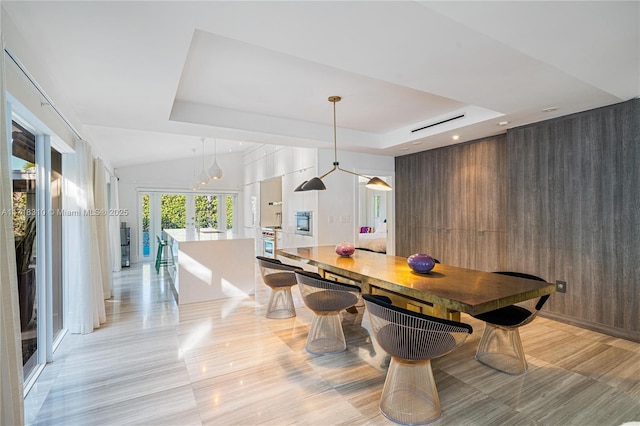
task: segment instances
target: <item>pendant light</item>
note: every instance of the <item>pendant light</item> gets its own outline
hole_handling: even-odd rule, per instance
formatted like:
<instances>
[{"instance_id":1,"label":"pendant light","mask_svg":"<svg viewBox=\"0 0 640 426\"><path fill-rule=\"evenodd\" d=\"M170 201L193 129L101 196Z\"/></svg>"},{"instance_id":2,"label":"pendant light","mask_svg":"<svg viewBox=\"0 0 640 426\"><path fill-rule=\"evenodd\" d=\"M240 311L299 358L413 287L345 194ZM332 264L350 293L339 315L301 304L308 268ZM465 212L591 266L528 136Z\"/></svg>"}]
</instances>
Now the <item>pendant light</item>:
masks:
<instances>
[{"instance_id":1,"label":"pendant light","mask_svg":"<svg viewBox=\"0 0 640 426\"><path fill-rule=\"evenodd\" d=\"M198 176L198 181L199 185L204 185L208 184L209 180L209 178L205 171L204 164L204 144L205 138L202 138L202 166L200 174Z\"/></svg>"},{"instance_id":2,"label":"pendant light","mask_svg":"<svg viewBox=\"0 0 640 426\"><path fill-rule=\"evenodd\" d=\"M322 180L325 177L336 170L339 170L353 175L362 177L368 180L366 187L375 190L388 191L392 190L391 186L378 177L371 177L346 170L340 167L337 157L336 119L336 103L340 101L342 97L336 96L329 96L328 101L333 103L333 129L334 151L334 158L333 167L327 172L321 176L313 178L300 184L294 191L295 192L314 190L327 190Z\"/></svg>"},{"instance_id":3,"label":"pendant light","mask_svg":"<svg viewBox=\"0 0 640 426\"><path fill-rule=\"evenodd\" d=\"M214 180L218 180L222 178L223 172L217 162L217 141L218 140L214 139L214 159L213 163L208 170L208 175L210 179Z\"/></svg>"},{"instance_id":4,"label":"pendant light","mask_svg":"<svg viewBox=\"0 0 640 426\"><path fill-rule=\"evenodd\" d=\"M198 190L199 186L199 183L196 177L197 158L196 155L196 148L192 148L193 156L193 181L192 179L193 184L191 189L194 191Z\"/></svg>"}]
</instances>

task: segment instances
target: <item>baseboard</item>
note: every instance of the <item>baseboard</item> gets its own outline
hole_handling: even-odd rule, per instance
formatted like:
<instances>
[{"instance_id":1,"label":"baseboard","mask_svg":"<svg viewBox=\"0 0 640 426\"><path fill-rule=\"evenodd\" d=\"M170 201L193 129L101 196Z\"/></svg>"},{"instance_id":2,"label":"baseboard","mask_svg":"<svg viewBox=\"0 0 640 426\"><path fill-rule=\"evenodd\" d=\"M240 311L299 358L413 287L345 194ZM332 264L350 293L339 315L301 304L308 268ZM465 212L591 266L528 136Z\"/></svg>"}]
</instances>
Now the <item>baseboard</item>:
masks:
<instances>
[{"instance_id":1,"label":"baseboard","mask_svg":"<svg viewBox=\"0 0 640 426\"><path fill-rule=\"evenodd\" d=\"M579 319L556 313L543 310L539 312L539 316L560 322L594 331L635 342L640 343L640 331L635 331L627 330Z\"/></svg>"}]
</instances>

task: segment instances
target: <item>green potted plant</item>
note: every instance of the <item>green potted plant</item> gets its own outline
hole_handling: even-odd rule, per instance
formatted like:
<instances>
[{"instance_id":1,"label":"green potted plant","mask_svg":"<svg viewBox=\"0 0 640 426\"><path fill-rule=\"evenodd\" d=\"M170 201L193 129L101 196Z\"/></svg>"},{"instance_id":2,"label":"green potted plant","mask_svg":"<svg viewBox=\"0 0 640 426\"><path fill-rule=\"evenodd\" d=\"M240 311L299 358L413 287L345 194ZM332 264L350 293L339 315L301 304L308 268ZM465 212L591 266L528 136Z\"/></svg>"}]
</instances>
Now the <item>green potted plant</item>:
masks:
<instances>
[{"instance_id":1,"label":"green potted plant","mask_svg":"<svg viewBox=\"0 0 640 426\"><path fill-rule=\"evenodd\" d=\"M35 269L30 267L33 255L34 242L36 235L36 217L26 217L19 228L14 229L16 261L18 283L21 329L24 330L27 326L32 318L35 299L36 288Z\"/></svg>"}]
</instances>

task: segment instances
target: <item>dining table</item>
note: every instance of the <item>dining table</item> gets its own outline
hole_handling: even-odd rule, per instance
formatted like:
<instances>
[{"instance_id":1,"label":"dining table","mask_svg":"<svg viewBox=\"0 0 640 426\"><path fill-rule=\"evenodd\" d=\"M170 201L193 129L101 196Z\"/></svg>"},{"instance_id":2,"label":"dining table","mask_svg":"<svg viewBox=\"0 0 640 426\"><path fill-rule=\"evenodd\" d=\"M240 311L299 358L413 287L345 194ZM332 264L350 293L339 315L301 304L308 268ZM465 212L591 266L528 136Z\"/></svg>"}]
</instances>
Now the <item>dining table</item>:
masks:
<instances>
[{"instance_id":1,"label":"dining table","mask_svg":"<svg viewBox=\"0 0 640 426\"><path fill-rule=\"evenodd\" d=\"M555 285L550 283L437 263L429 273L417 273L410 268L405 257L360 250L349 256L341 256L336 253L334 245L305 247L283 248L276 250L277 255L317 267L319 274L335 279L342 278L360 286L362 291L366 293L388 295L405 301L408 307L430 307L427 313L433 316L459 321L461 312L476 315L555 292Z\"/></svg>"}]
</instances>

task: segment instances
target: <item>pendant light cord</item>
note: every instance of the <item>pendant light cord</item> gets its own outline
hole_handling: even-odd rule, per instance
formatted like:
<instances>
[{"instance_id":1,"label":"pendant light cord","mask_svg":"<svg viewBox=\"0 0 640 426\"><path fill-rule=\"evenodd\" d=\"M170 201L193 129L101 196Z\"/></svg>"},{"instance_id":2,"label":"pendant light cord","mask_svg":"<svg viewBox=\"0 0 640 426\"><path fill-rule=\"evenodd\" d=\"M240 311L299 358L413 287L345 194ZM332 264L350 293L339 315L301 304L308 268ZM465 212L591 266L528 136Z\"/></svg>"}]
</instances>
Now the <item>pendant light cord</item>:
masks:
<instances>
[{"instance_id":1,"label":"pendant light cord","mask_svg":"<svg viewBox=\"0 0 640 426\"><path fill-rule=\"evenodd\" d=\"M337 96L337 100L332 101L333 105L333 129L334 151L334 166L338 166L337 151L337 141L336 120L336 101L341 99Z\"/></svg>"},{"instance_id":2,"label":"pendant light cord","mask_svg":"<svg viewBox=\"0 0 640 426\"><path fill-rule=\"evenodd\" d=\"M371 177L367 176L341 168L339 165L337 154L337 136L336 113L336 102L340 101L341 97L337 96L333 96L328 98L333 104L333 128L334 150L334 159L333 168L328 172L324 175L319 178L321 179L331 173L336 170L336 169L350 174L368 179L371 179Z\"/></svg>"},{"instance_id":3,"label":"pendant light cord","mask_svg":"<svg viewBox=\"0 0 640 426\"><path fill-rule=\"evenodd\" d=\"M202 161L202 170L204 173L204 144L205 138L202 138L202 159L201 157Z\"/></svg>"},{"instance_id":4,"label":"pendant light cord","mask_svg":"<svg viewBox=\"0 0 640 426\"><path fill-rule=\"evenodd\" d=\"M332 96L327 99L333 103L333 131L334 153L334 158L333 167L327 172L318 178L322 179L337 169L340 169L338 160L337 155L337 137L336 114L336 103L340 101L342 97L336 96Z\"/></svg>"}]
</instances>

